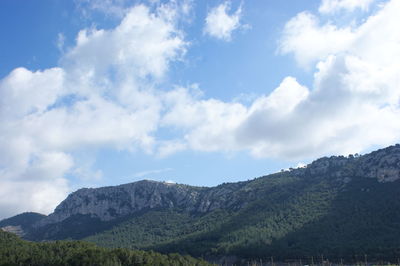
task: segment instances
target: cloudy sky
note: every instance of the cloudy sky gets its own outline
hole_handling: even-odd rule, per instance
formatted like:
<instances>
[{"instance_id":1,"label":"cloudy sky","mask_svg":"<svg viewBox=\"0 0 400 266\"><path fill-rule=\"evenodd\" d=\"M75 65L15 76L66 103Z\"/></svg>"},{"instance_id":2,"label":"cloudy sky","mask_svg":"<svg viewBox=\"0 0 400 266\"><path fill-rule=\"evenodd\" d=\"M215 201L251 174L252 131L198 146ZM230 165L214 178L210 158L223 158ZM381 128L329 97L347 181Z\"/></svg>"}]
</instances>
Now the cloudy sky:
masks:
<instances>
[{"instance_id":1,"label":"cloudy sky","mask_svg":"<svg viewBox=\"0 0 400 266\"><path fill-rule=\"evenodd\" d=\"M38 1L2 0L0 4L0 172L0 219L25 211L35 211L47 214L69 193L79 188L121 184L146 179L206 186L249 179L305 163L322 156L356 153L363 153L398 142L400 138L399 102L400 92L400 0L284 0L280 1L106 0L42 0Z\"/></svg>"}]
</instances>

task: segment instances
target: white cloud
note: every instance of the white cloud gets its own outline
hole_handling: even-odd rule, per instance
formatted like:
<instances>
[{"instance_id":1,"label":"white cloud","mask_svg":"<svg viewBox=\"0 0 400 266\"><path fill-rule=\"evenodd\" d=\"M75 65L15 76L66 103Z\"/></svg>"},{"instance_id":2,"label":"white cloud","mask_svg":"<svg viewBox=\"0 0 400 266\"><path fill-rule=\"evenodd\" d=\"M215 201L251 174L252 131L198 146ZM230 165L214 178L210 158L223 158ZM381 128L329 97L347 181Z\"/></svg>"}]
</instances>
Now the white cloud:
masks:
<instances>
[{"instance_id":1,"label":"white cloud","mask_svg":"<svg viewBox=\"0 0 400 266\"><path fill-rule=\"evenodd\" d=\"M209 11L205 20L204 33L221 40L230 41L233 32L241 26L240 22L241 14L241 6L236 11L229 14L230 8L230 2L227 1L213 8Z\"/></svg>"},{"instance_id":2,"label":"white cloud","mask_svg":"<svg viewBox=\"0 0 400 266\"><path fill-rule=\"evenodd\" d=\"M357 26L352 23L345 25L338 26L329 21L325 24L321 24L320 20L317 16L307 12L300 13L296 16L286 23L282 36L279 42L279 51L284 54L288 54L292 53L300 66L307 67L319 61L326 60L329 55L342 53L353 54L363 58L367 59L375 64L389 64L392 60L390 54L394 53L394 57L399 54L398 45L398 41L399 37L394 28L399 19L396 16L398 9L398 3L393 1L389 1L375 14L368 17L364 22Z\"/></svg>"},{"instance_id":3,"label":"white cloud","mask_svg":"<svg viewBox=\"0 0 400 266\"><path fill-rule=\"evenodd\" d=\"M70 71L78 76L82 76L86 79L97 77L106 76L93 85L102 89L108 89L115 81L120 80L124 82L133 75L133 80L127 81L138 83L142 80L150 77L161 78L168 68L169 61L177 59L184 53L186 45L181 34L175 27L174 23L170 21L171 17L171 12L163 11L159 17L149 13L149 9L143 5L139 5L132 9L124 18L121 23L116 29L107 31L108 30L87 29L80 31L77 38L77 45L62 59L62 65ZM121 90L127 89L125 88L118 88Z\"/></svg>"},{"instance_id":4,"label":"white cloud","mask_svg":"<svg viewBox=\"0 0 400 266\"><path fill-rule=\"evenodd\" d=\"M54 68L43 71L32 72L24 68L17 68L10 73L7 77L0 81L0 118L6 120L20 118L33 113L41 113L45 112L47 107L54 103L60 97L65 93L63 85L64 79L64 71L60 68Z\"/></svg>"},{"instance_id":5,"label":"white cloud","mask_svg":"<svg viewBox=\"0 0 400 266\"><path fill-rule=\"evenodd\" d=\"M48 213L70 191L66 175L76 173L86 180L88 174L102 175L76 158L73 154L85 149L95 150L100 147L129 150L138 150L163 157L182 150L189 150L225 152L247 151L256 157L294 158L302 160L328 154L342 154L359 152L374 145L383 146L400 140L400 89L400 32L396 30L400 22L400 1L392 0L359 25L322 24L316 15L301 13L287 23L280 45L281 52L293 54L300 65L316 65L313 85L309 88L300 84L294 77L286 77L277 88L267 95L263 95L246 104L203 98L197 86L158 90L157 85L167 74L171 63L182 58L188 46L177 26L177 16L171 7L161 6L153 11L141 4L129 10L116 28L107 30L91 29L82 30L77 37L77 43L60 60L60 66L42 71L31 71L24 68L17 68L0 81L0 176L2 185L0 189L0 208L3 217L27 210ZM172 130L176 135L169 139L155 138L160 129ZM229 11L226 1L222 12ZM239 24L240 9L236 13Z\"/></svg>"},{"instance_id":6,"label":"white cloud","mask_svg":"<svg viewBox=\"0 0 400 266\"><path fill-rule=\"evenodd\" d=\"M350 47L355 38L353 30L350 26L340 28L333 24L329 23L321 26L318 17L308 12L302 12L286 23L282 37L279 43L279 51L284 54L293 53L297 62L304 67L308 67L316 62L316 61L325 59L328 55L342 52Z\"/></svg>"},{"instance_id":7,"label":"white cloud","mask_svg":"<svg viewBox=\"0 0 400 266\"><path fill-rule=\"evenodd\" d=\"M400 112L400 32L396 30L399 23L400 1L390 1L380 10L358 26L351 25L342 27L332 24L320 25L317 17L308 13L301 13L289 22L284 32L283 45L302 64L310 64L316 62L317 70L314 75L314 83L312 88L306 88L290 77L284 79L278 88L268 95L259 97L249 107L239 103L228 103L213 99L198 99L186 91L175 91L169 95L177 100L168 114L164 116L163 123L185 129L184 134L189 149L205 151L236 151L247 150L257 157L268 157L306 159L328 154L345 154L359 152L369 147L389 145L400 140L400 123L397 118Z\"/></svg>"},{"instance_id":8,"label":"white cloud","mask_svg":"<svg viewBox=\"0 0 400 266\"><path fill-rule=\"evenodd\" d=\"M153 152L155 141L152 136L157 128L160 119L161 101L157 91L153 88L168 70L170 62L180 59L184 53L187 45L175 24L176 19L172 9L165 5L161 6L152 12L145 5L138 5L130 9L117 27L109 30L93 29L82 30L78 35L76 44L61 58L59 67L33 72L23 68L17 68L0 81L0 146L2 150L0 157L0 176L2 184L0 191L0 200L1 218L23 211L36 211L48 213L69 193L69 186L65 176L69 173L88 180L88 173L101 178L101 173L74 159L74 152L86 149L95 149L102 147L130 150L138 149L149 153Z\"/></svg>"},{"instance_id":9,"label":"white cloud","mask_svg":"<svg viewBox=\"0 0 400 266\"><path fill-rule=\"evenodd\" d=\"M168 141L162 141L158 143L157 153L156 151L156 153L158 157L163 158L175 153L186 150L187 149L187 145L184 141L180 140L172 140Z\"/></svg>"},{"instance_id":10,"label":"white cloud","mask_svg":"<svg viewBox=\"0 0 400 266\"><path fill-rule=\"evenodd\" d=\"M14 215L21 212L34 211L42 213L47 213L52 210L50 206L55 206L64 199L68 191L67 181L62 178L47 180L37 180L33 179L21 180L16 179L8 180L4 180L2 177L2 182L0 188L0 200L1 218L5 218L11 215Z\"/></svg>"},{"instance_id":11,"label":"white cloud","mask_svg":"<svg viewBox=\"0 0 400 266\"><path fill-rule=\"evenodd\" d=\"M209 151L232 150L235 137L233 133L238 124L246 113L246 108L242 105L238 103L227 103L214 99L203 100L192 96L191 91L183 88L180 88L168 93L165 98L170 108L163 118L162 125L181 129L184 133L184 138L187 143L188 148L203 151Z\"/></svg>"},{"instance_id":12,"label":"white cloud","mask_svg":"<svg viewBox=\"0 0 400 266\"><path fill-rule=\"evenodd\" d=\"M340 11L340 10L353 11L356 9L360 9L364 11L367 11L370 6L375 0L322 0L322 2L319 8L319 12L326 14L327 13L334 13Z\"/></svg>"}]
</instances>

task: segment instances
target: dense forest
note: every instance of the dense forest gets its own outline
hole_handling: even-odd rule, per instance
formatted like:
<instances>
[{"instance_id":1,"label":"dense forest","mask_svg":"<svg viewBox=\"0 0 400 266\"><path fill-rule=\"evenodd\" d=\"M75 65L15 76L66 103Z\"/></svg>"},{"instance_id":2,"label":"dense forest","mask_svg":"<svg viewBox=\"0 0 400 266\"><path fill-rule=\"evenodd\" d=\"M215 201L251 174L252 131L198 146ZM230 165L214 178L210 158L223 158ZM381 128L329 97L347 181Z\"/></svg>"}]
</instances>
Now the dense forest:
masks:
<instances>
[{"instance_id":1,"label":"dense forest","mask_svg":"<svg viewBox=\"0 0 400 266\"><path fill-rule=\"evenodd\" d=\"M334 261L356 261L368 254L370 261L388 260L396 262L400 255L400 193L400 181L389 183L378 183L377 180L364 178L353 178L351 182L345 184L329 177L307 180L292 176L288 173L282 173L266 178L253 181L251 189L261 197L239 211L217 210L205 215L192 214L178 210L155 210L134 216L106 231L91 236L85 239L107 247L122 247L148 249L164 252L178 252L195 256L210 256L233 255L244 258L268 258L272 256L279 260L300 258L309 259L323 256Z\"/></svg>"},{"instance_id":2,"label":"dense forest","mask_svg":"<svg viewBox=\"0 0 400 266\"><path fill-rule=\"evenodd\" d=\"M99 266L104 265L181 265L211 265L206 262L201 260L195 259L189 256L183 256L176 254L163 255L152 251L143 251L123 249L110 249L98 247L94 244L81 241L58 241L46 243L38 243L30 242L19 239L16 235L0 230L0 265L26 265L37 266L56 265L60 266L64 265L68 266L73 265L95 265Z\"/></svg>"}]
</instances>

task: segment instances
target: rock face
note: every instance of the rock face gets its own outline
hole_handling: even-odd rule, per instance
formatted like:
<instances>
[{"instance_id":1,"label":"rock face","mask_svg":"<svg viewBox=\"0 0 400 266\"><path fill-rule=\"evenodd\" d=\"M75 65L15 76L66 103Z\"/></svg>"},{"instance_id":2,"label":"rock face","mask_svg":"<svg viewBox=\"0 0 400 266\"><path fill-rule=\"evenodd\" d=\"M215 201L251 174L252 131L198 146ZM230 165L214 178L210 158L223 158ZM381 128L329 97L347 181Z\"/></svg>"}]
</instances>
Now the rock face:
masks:
<instances>
[{"instance_id":1,"label":"rock face","mask_svg":"<svg viewBox=\"0 0 400 266\"><path fill-rule=\"evenodd\" d=\"M400 179L400 146L399 144L383 149L382 149L360 157L359 160L359 165L357 174L360 176L363 176L371 178L376 178L380 182L392 182Z\"/></svg>"},{"instance_id":2,"label":"rock face","mask_svg":"<svg viewBox=\"0 0 400 266\"><path fill-rule=\"evenodd\" d=\"M208 188L194 187L185 185L145 180L137 182L111 187L105 187L93 189L83 188L71 194L56 208L54 212L44 219L35 224L35 227L41 227L46 225L60 222L74 215L89 215L94 218L98 218L102 221L108 221L144 210L159 208L178 208L190 212L207 212L219 208L231 205L233 204L229 196L239 187L241 183L235 184L227 184L222 187Z\"/></svg>"},{"instance_id":3,"label":"rock face","mask_svg":"<svg viewBox=\"0 0 400 266\"><path fill-rule=\"evenodd\" d=\"M189 187L189 186L158 182L144 180L137 182L113 187L91 188L83 188L71 194L45 219L36 224L36 226L41 226L62 221L71 216L77 214L88 215L99 218L103 221L107 221L136 212L146 209L169 207L183 207L188 210L194 210L200 193L202 189Z\"/></svg>"},{"instance_id":4,"label":"rock face","mask_svg":"<svg viewBox=\"0 0 400 266\"><path fill-rule=\"evenodd\" d=\"M383 183L388 182L392 182L400 179L400 144L395 145L362 156L356 155L350 155L349 157L339 156L326 157L317 160L308 165L306 169L296 169L293 171L301 171L302 174L306 176L318 176L329 175L348 180L350 178L355 176L360 177L374 178Z\"/></svg>"},{"instance_id":5,"label":"rock face","mask_svg":"<svg viewBox=\"0 0 400 266\"><path fill-rule=\"evenodd\" d=\"M224 184L209 188L144 180L138 182L110 187L94 188L87 188L81 189L71 194L48 216L41 219L34 224L35 229L48 225L56 224L76 215L86 215L104 221L109 221L139 212L154 209L176 208L187 212L200 213L206 213L218 209L226 209L237 210L243 208L252 200L258 199L259 194L255 193L257 185L252 181ZM301 178L333 178L343 183L348 183L355 177L375 178L380 182L392 182L400 179L400 145L395 145L363 156L351 155L347 157L341 156L324 157L315 161L303 168L291 169L288 174Z\"/></svg>"}]
</instances>

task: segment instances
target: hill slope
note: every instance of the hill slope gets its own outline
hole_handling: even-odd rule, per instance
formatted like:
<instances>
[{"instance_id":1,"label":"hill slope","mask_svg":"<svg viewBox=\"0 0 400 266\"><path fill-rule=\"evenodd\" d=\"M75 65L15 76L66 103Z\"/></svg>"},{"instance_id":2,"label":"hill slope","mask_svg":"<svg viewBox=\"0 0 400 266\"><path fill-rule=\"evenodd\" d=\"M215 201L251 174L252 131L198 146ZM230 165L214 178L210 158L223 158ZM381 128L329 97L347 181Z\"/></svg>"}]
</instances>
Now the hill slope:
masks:
<instances>
[{"instance_id":1,"label":"hill slope","mask_svg":"<svg viewBox=\"0 0 400 266\"><path fill-rule=\"evenodd\" d=\"M355 260L367 253L370 259L392 259L397 262L400 252L400 144L361 156L336 156L318 159L305 168L293 169L244 182L225 184L210 188L144 181L113 187L80 190L72 194L58 206L55 212L35 223L25 238L36 240L72 238L88 240L107 247L123 247L149 249L165 252L187 253L196 256L211 256L233 255L241 257L260 258L273 256L277 258L295 258L322 255L335 259Z\"/></svg>"},{"instance_id":2,"label":"hill slope","mask_svg":"<svg viewBox=\"0 0 400 266\"><path fill-rule=\"evenodd\" d=\"M30 212L26 212L4 220L0 221L0 229L17 234L19 236L23 236L32 229L33 224L35 224L41 220L42 219L46 217L46 216L38 213Z\"/></svg>"},{"instance_id":3,"label":"hill slope","mask_svg":"<svg viewBox=\"0 0 400 266\"><path fill-rule=\"evenodd\" d=\"M0 230L0 265L33 265L31 266L59 265L146 265L211 265L203 261L192 258L188 256L182 256L175 254L164 255L153 252L136 251L124 249L107 249L98 247L93 244L79 241L59 241L51 243L35 243L24 241L10 233Z\"/></svg>"}]
</instances>

